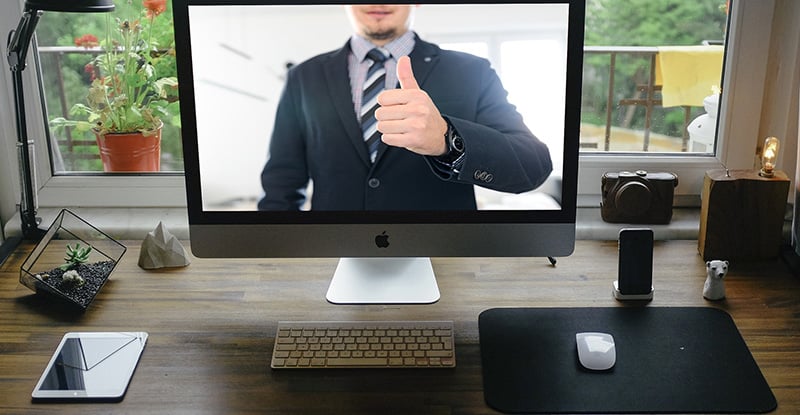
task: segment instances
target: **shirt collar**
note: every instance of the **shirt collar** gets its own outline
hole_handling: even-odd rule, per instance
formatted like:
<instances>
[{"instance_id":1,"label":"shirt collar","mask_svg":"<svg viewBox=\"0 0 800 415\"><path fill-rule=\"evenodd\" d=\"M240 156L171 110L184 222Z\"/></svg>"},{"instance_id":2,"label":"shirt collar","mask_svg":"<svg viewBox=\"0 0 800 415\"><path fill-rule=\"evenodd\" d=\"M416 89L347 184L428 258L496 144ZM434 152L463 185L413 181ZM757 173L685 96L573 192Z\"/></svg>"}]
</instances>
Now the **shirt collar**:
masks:
<instances>
[{"instance_id":1,"label":"shirt collar","mask_svg":"<svg viewBox=\"0 0 800 415\"><path fill-rule=\"evenodd\" d=\"M389 52L394 59L403 56L409 55L413 49L415 42L415 33L409 30L398 38L393 40L382 47ZM376 46L365 38L358 35L352 35L350 42L350 48L355 58L360 62L364 60L368 52Z\"/></svg>"}]
</instances>

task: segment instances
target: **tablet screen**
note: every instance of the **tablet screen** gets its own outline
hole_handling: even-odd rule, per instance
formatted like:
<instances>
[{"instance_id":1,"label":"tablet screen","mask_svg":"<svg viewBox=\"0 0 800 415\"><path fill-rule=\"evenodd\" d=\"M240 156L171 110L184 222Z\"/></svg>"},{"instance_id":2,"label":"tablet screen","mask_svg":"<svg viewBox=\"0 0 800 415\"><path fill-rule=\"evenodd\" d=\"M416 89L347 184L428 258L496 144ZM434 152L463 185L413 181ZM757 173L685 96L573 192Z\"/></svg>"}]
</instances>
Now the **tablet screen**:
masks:
<instances>
[{"instance_id":1,"label":"tablet screen","mask_svg":"<svg viewBox=\"0 0 800 415\"><path fill-rule=\"evenodd\" d=\"M144 332L71 332L65 334L31 395L34 400L44 399L77 400L87 399L110 400L119 400L123 397L145 345L148 335Z\"/></svg>"}]
</instances>

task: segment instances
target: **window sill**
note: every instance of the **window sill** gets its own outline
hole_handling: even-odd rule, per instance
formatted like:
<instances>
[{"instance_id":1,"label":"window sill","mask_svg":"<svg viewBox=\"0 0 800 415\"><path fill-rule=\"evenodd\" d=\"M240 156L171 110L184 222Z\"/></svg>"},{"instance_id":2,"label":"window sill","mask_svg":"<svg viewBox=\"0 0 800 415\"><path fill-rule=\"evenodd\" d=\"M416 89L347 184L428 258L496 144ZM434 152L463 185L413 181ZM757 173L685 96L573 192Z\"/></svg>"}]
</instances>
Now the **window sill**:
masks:
<instances>
[{"instance_id":1,"label":"window sill","mask_svg":"<svg viewBox=\"0 0 800 415\"><path fill-rule=\"evenodd\" d=\"M174 208L68 208L74 213L113 238L123 240L133 240L144 239L147 233L155 229L159 222L163 223L170 232L182 240L189 240L188 218L185 208L178 207ZM576 237L580 240L617 240L620 229L628 227L647 227L653 229L655 239L660 240L682 239L687 240L697 239L699 228L699 208L674 208L672 222L666 225L645 225L613 224L602 221L599 208L590 208L578 208L577 215ZM53 208L42 208L37 215L42 218L42 228L48 227L61 210ZM18 214L6 224L5 231L6 237L20 236L21 225Z\"/></svg>"},{"instance_id":2,"label":"window sill","mask_svg":"<svg viewBox=\"0 0 800 415\"><path fill-rule=\"evenodd\" d=\"M160 221L174 235L183 241L189 239L187 210L182 207L166 208L91 208L69 207L68 209L78 216L114 239L123 240L143 240L147 234L155 229ZM41 218L40 227L46 229L51 225L61 210L57 208L42 208L37 213L37 217ZM21 236L21 224L19 214L17 214L8 221L5 227L5 237Z\"/></svg>"},{"instance_id":3,"label":"window sill","mask_svg":"<svg viewBox=\"0 0 800 415\"><path fill-rule=\"evenodd\" d=\"M641 227L652 229L656 240L697 240L699 233L699 224L700 208L674 208L671 223L663 225L633 224L606 223L602 220L599 206L590 208L577 208L576 238L580 240L617 240L621 229Z\"/></svg>"}]
</instances>

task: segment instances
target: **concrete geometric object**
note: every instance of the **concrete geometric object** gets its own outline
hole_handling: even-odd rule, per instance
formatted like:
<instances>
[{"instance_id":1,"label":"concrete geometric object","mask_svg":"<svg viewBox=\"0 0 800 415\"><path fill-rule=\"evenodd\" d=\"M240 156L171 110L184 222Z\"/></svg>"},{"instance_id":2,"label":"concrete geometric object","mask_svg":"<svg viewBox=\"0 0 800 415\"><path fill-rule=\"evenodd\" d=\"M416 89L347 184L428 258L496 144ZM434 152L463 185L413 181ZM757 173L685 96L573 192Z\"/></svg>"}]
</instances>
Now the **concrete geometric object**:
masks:
<instances>
[{"instance_id":1,"label":"concrete geometric object","mask_svg":"<svg viewBox=\"0 0 800 415\"><path fill-rule=\"evenodd\" d=\"M186 251L178 239L168 231L161 221L155 230L148 233L142 243L138 264L142 269L155 269L171 267L181 267L189 265L190 261Z\"/></svg>"}]
</instances>

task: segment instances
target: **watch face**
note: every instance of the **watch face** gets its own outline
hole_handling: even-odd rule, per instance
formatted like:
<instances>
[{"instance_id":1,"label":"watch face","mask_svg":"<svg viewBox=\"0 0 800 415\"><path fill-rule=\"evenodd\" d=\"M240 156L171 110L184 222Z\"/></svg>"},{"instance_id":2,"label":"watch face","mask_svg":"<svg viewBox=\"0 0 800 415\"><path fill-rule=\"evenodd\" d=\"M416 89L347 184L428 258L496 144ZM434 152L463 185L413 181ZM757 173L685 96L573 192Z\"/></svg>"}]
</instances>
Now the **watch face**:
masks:
<instances>
[{"instance_id":1,"label":"watch face","mask_svg":"<svg viewBox=\"0 0 800 415\"><path fill-rule=\"evenodd\" d=\"M463 140L460 136L454 135L451 139L451 148L459 152L463 152L464 150L464 145Z\"/></svg>"}]
</instances>

